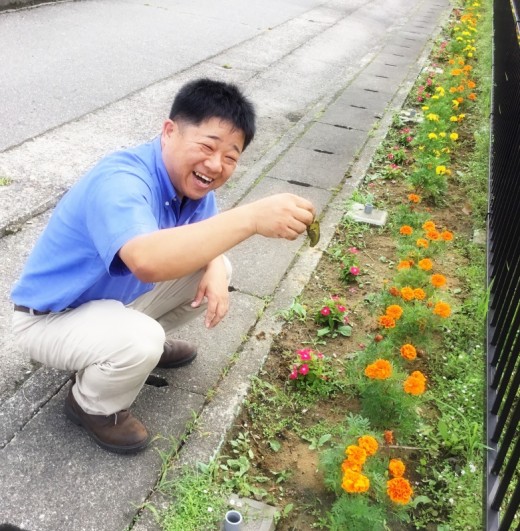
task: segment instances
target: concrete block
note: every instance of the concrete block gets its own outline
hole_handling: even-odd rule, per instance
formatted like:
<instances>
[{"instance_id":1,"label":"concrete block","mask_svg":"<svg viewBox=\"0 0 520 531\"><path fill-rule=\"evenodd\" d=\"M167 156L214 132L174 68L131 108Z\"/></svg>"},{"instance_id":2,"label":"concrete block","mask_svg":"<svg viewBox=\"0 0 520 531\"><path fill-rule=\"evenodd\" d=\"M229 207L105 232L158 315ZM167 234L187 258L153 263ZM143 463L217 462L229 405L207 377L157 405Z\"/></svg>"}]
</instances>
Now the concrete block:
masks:
<instances>
[{"instance_id":1,"label":"concrete block","mask_svg":"<svg viewBox=\"0 0 520 531\"><path fill-rule=\"evenodd\" d=\"M374 209L369 213L365 213L365 205L358 203L352 203L352 204L347 213L347 215L355 221L366 223L373 225L380 226L384 226L386 222L388 213L385 211Z\"/></svg>"}]
</instances>

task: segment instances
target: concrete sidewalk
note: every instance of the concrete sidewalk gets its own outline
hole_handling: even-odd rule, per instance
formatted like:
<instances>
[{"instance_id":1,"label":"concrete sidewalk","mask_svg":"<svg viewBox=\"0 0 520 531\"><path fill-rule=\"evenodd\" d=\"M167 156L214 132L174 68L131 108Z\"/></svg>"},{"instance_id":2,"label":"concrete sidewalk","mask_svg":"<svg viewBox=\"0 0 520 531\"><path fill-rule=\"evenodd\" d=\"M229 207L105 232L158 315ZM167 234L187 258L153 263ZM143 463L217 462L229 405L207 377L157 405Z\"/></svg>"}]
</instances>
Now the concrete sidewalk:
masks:
<instances>
[{"instance_id":1,"label":"concrete sidewalk","mask_svg":"<svg viewBox=\"0 0 520 531\"><path fill-rule=\"evenodd\" d=\"M168 451L184 439L188 429L193 428L180 449L178 465L209 461L218 451L248 391L250 379L260 369L283 322L276 315L302 291L327 246L342 215L344 203L361 179L395 112L401 106L431 47L431 39L451 9L447 0L422 1L385 35L379 51L358 75L335 87L335 92L313 105L258 161L248 157L236 186L223 189L219 199L224 208L246 203L269 194L287 191L308 197L318 208L322 222L322 238L317 247L310 249L304 237L292 242L253 237L227 254L234 265L231 314L214 331L205 331L200 319L181 331L178 336L199 343L199 356L191 366L171 371L154 371L156 385L146 385L136 401L134 412L157 437L149 449L137 456L117 456L99 449L80 429L67 421L61 409L71 374L47 368L27 369L31 376L0 404L0 523L11 522L31 531L121 531L129 526L140 531L158 529L147 511L132 524L141 505L148 500L160 507L164 501L153 491L162 465L158 451ZM0 244L7 263L25 256L48 217L48 210L71 183L43 182L22 216L5 221L3 234L25 228ZM10 319L8 304L0 307L0 318ZM154 102L153 95L135 94L135 108L142 97ZM19 149L21 158L30 149L38 149L38 140L31 146ZM119 113L118 104L107 112ZM196 77L196 68L185 77Z\"/></svg>"}]
</instances>

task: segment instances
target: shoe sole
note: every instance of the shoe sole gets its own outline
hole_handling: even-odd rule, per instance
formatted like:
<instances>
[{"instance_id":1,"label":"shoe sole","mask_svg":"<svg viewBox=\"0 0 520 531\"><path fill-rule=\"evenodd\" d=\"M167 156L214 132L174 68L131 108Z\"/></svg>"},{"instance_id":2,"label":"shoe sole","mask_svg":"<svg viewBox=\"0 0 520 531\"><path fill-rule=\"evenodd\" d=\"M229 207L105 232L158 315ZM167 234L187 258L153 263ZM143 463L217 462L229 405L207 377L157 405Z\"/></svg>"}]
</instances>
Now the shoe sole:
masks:
<instances>
[{"instance_id":1,"label":"shoe sole","mask_svg":"<svg viewBox=\"0 0 520 531\"><path fill-rule=\"evenodd\" d=\"M177 362L172 362L168 364L157 364L156 368L161 368L166 369L177 368L185 366L193 362L193 360L197 357L197 353L194 353L192 357L184 359L184 360Z\"/></svg>"},{"instance_id":2,"label":"shoe sole","mask_svg":"<svg viewBox=\"0 0 520 531\"><path fill-rule=\"evenodd\" d=\"M99 446L108 451L119 454L135 454L145 449L148 445L150 441L150 437L143 443L139 443L138 445L123 447L106 443L102 441L90 430L83 424L81 420L76 414L73 409L67 401L65 401L64 411L67 418L76 425L81 426L86 432Z\"/></svg>"}]
</instances>

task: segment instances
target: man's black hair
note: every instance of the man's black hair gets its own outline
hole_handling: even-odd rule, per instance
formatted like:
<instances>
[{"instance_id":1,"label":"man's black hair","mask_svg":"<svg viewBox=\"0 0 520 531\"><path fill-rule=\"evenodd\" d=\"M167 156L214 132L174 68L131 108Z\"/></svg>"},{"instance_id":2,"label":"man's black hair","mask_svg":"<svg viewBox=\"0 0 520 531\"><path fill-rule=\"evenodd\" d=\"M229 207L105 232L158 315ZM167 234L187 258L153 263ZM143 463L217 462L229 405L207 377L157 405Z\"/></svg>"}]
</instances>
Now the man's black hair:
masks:
<instances>
[{"instance_id":1,"label":"man's black hair","mask_svg":"<svg viewBox=\"0 0 520 531\"><path fill-rule=\"evenodd\" d=\"M172 120L179 119L195 125L200 125L203 121L213 118L220 118L233 124L234 128L241 130L244 134L244 150L254 137L256 128L255 123L255 112L253 104L243 95L236 85L209 79L203 78L185 84L179 91L174 99L169 118Z\"/></svg>"}]
</instances>

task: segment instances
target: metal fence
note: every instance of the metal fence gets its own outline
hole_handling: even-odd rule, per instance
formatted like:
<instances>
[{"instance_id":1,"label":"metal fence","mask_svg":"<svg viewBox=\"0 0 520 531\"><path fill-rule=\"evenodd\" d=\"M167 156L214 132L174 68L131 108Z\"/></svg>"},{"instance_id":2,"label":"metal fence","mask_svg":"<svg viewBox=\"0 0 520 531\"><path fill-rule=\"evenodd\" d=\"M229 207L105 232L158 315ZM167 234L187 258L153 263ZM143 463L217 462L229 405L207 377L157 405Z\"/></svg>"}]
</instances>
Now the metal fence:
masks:
<instances>
[{"instance_id":1,"label":"metal fence","mask_svg":"<svg viewBox=\"0 0 520 531\"><path fill-rule=\"evenodd\" d=\"M486 434L488 447L486 469L486 529L504 531L520 525L518 518L520 506L520 474L519 470L520 446L520 355L520 121L520 0L494 0L494 39L489 196L488 241L488 284L490 288L490 299L487 328L487 425Z\"/></svg>"}]
</instances>

